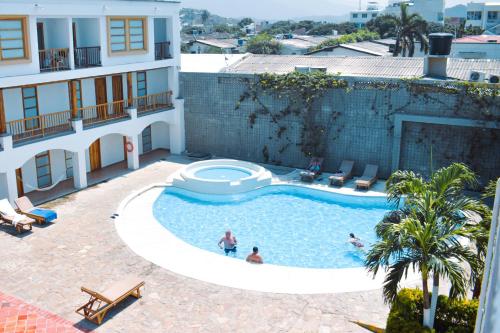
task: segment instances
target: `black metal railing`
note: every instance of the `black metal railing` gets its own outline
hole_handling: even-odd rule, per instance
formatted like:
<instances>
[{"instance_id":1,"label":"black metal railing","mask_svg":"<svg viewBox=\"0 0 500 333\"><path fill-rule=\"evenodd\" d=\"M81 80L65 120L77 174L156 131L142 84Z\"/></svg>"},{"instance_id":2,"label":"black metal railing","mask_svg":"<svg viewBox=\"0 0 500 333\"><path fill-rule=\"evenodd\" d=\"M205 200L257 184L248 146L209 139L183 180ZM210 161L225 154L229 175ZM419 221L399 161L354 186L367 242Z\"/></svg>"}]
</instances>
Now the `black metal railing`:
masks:
<instances>
[{"instance_id":1,"label":"black metal railing","mask_svg":"<svg viewBox=\"0 0 500 333\"><path fill-rule=\"evenodd\" d=\"M39 50L39 57L40 69L42 72L55 71L68 70L70 69L69 62L69 48L52 48L54 49Z\"/></svg>"},{"instance_id":2,"label":"black metal railing","mask_svg":"<svg viewBox=\"0 0 500 333\"><path fill-rule=\"evenodd\" d=\"M75 67L78 68L84 68L101 66L101 48L98 46L94 47L78 47L74 49L74 53Z\"/></svg>"},{"instance_id":3,"label":"black metal railing","mask_svg":"<svg viewBox=\"0 0 500 333\"><path fill-rule=\"evenodd\" d=\"M155 43L155 60L159 60L168 59L172 58L170 52L170 42L159 42Z\"/></svg>"}]
</instances>

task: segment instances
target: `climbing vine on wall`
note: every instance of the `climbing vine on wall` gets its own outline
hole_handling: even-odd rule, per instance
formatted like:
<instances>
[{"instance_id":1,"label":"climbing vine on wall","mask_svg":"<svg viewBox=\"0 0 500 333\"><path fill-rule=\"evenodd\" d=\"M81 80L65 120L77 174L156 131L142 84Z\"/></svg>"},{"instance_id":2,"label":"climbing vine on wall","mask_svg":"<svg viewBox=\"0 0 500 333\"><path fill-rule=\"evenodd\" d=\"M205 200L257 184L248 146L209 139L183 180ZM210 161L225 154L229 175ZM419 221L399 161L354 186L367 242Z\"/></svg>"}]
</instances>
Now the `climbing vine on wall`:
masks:
<instances>
[{"instance_id":1,"label":"climbing vine on wall","mask_svg":"<svg viewBox=\"0 0 500 333\"><path fill-rule=\"evenodd\" d=\"M249 123L252 128L259 115L269 115L272 123L277 124L276 139L281 139L288 129L284 120L290 117L295 117L300 120L301 128L301 149L305 156L324 156L328 136L335 121L339 116L340 112L332 112L326 121L320 117L321 107L314 107L315 103L319 102L327 91L333 89L347 89L347 82L338 78L338 76L321 72L305 73L293 72L286 74L273 74L267 73L258 75L254 80L246 79L247 90L240 97L234 109L239 109L241 104L247 100L251 100L257 105L257 109L249 115ZM270 96L283 102L283 107L276 111L266 105L265 100ZM278 150L282 154L290 145L290 141ZM269 160L269 153L266 145L265 156Z\"/></svg>"}]
</instances>

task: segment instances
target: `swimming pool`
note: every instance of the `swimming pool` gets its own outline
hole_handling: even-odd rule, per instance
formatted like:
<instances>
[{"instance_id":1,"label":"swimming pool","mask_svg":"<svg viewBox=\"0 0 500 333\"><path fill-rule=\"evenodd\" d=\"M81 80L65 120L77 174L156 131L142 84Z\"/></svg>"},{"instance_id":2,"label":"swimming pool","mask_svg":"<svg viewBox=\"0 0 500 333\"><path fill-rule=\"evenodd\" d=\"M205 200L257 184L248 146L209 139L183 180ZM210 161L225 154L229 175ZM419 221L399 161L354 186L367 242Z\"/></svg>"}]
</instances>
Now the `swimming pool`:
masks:
<instances>
[{"instance_id":1,"label":"swimming pool","mask_svg":"<svg viewBox=\"0 0 500 333\"><path fill-rule=\"evenodd\" d=\"M233 181L248 177L252 175L251 172L241 169L234 168L228 167L215 167L209 168L201 169L195 172L195 176L201 179L212 180L224 180Z\"/></svg>"},{"instance_id":2,"label":"swimming pool","mask_svg":"<svg viewBox=\"0 0 500 333\"><path fill-rule=\"evenodd\" d=\"M223 251L218 248L217 243L227 229L231 229L238 240L237 259L243 259L250 253L253 246L258 246L266 263L284 266L307 268L351 268L363 266L364 253L346 242L351 231L365 243L366 248L376 240L374 227L390 208L385 197L373 197L351 196L320 191L302 187L282 185L273 185L249 192L232 195L201 194L174 187L167 187L156 200L153 206L153 213L157 221L177 237L187 243L204 250L223 255Z\"/></svg>"}]
</instances>

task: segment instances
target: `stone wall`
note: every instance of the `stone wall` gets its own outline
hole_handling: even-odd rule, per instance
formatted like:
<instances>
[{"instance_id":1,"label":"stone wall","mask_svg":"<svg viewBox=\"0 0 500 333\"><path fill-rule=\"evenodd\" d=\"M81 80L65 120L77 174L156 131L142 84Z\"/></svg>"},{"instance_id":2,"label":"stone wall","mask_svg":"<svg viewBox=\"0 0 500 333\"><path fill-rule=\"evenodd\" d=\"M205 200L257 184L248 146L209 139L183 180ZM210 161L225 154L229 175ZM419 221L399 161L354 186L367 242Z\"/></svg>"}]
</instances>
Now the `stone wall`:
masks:
<instances>
[{"instance_id":1,"label":"stone wall","mask_svg":"<svg viewBox=\"0 0 500 333\"><path fill-rule=\"evenodd\" d=\"M411 169L425 174L429 172L431 163L431 149L434 169L454 161L465 162L481 175L483 181L500 176L500 108L498 101L485 108L467 96L431 91L409 91L408 86L399 81L352 78L347 78L350 87L349 92L341 89L329 91L315 107L321 109L320 116L326 123L332 114L339 111L340 115L334 122L327 140L328 149L325 158L325 170L335 171L343 159L355 160L355 175L361 174L366 164L376 164L380 166L380 175L383 179L389 176L395 165L402 169ZM301 133L301 121L292 116L282 120L279 125L272 122L269 115L258 115L252 127L248 117L258 110L258 104L246 99L236 111L235 106L247 87L244 78L255 79L253 75L214 73L181 73L181 94L185 101L186 147L188 151L209 152L217 156L260 162L266 162L300 168L306 167L309 159L304 156L300 149ZM429 124L418 122L404 122L400 139L394 137L395 115L409 115L455 119L464 119L475 123L474 127ZM262 100L268 108L278 111L285 107L287 102L270 96L264 96ZM277 139L279 126L286 128ZM385 82L383 87L375 86L373 82ZM400 154L394 154L395 141ZM393 161L398 155L400 161ZM268 151L268 159L263 151Z\"/></svg>"}]
</instances>

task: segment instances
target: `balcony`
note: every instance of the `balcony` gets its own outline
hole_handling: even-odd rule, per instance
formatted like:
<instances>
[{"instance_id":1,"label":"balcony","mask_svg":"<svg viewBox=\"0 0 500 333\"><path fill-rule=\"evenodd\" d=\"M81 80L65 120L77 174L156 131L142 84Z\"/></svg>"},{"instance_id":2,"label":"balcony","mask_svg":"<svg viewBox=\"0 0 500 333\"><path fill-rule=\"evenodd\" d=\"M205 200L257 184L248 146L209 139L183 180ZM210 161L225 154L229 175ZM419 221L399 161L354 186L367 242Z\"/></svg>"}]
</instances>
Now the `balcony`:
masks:
<instances>
[{"instance_id":1,"label":"balcony","mask_svg":"<svg viewBox=\"0 0 500 333\"><path fill-rule=\"evenodd\" d=\"M63 111L34 117L11 121L6 123L7 127L7 132L11 134L14 144L56 135L63 133L72 131L71 120L71 111Z\"/></svg>"},{"instance_id":2,"label":"balcony","mask_svg":"<svg viewBox=\"0 0 500 333\"><path fill-rule=\"evenodd\" d=\"M170 91L160 93L148 95L139 97L135 97L133 100L133 105L137 110L138 115L144 114L155 111L163 109L168 109L173 108L172 99L172 92Z\"/></svg>"},{"instance_id":3,"label":"balcony","mask_svg":"<svg viewBox=\"0 0 500 333\"><path fill-rule=\"evenodd\" d=\"M101 49L98 45L94 47L78 47L74 49L74 56L75 68L83 68L96 67L101 66Z\"/></svg>"},{"instance_id":4,"label":"balcony","mask_svg":"<svg viewBox=\"0 0 500 333\"><path fill-rule=\"evenodd\" d=\"M155 60L159 60L170 59L172 58L170 52L170 42L159 42L155 43Z\"/></svg>"},{"instance_id":5,"label":"balcony","mask_svg":"<svg viewBox=\"0 0 500 333\"><path fill-rule=\"evenodd\" d=\"M68 70L70 69L69 58L69 48L55 48L53 49L39 50L39 58L40 68L41 72L47 72Z\"/></svg>"},{"instance_id":6,"label":"balcony","mask_svg":"<svg viewBox=\"0 0 500 333\"><path fill-rule=\"evenodd\" d=\"M122 100L112 102L78 109L79 114L83 120L83 124L84 128L104 124L108 122L120 119L128 118L129 116L125 110L126 106L126 101Z\"/></svg>"}]
</instances>

